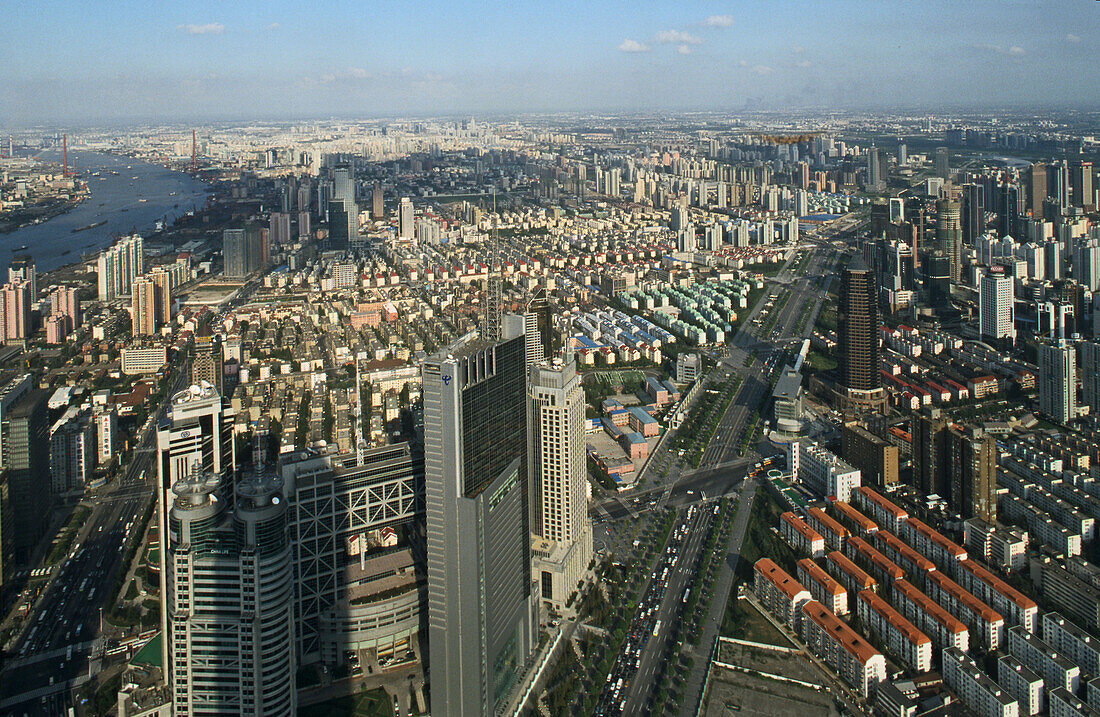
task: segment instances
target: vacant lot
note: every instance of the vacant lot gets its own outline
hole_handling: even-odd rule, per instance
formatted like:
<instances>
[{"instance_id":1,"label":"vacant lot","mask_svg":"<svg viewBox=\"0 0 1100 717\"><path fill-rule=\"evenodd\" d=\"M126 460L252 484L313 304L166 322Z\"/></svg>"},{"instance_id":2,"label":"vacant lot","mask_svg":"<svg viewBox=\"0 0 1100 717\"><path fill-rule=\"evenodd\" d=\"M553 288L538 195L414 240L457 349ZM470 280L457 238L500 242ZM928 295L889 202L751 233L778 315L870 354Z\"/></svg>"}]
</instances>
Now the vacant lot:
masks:
<instances>
[{"instance_id":1,"label":"vacant lot","mask_svg":"<svg viewBox=\"0 0 1100 717\"><path fill-rule=\"evenodd\" d=\"M830 693L824 688L820 673L801 655L784 653L724 642L719 646L718 661L740 669L730 669L712 665L707 698L701 713L705 717L723 717L727 715L772 717L839 716ZM770 677L769 675L780 675L788 679L818 685L813 687Z\"/></svg>"}]
</instances>

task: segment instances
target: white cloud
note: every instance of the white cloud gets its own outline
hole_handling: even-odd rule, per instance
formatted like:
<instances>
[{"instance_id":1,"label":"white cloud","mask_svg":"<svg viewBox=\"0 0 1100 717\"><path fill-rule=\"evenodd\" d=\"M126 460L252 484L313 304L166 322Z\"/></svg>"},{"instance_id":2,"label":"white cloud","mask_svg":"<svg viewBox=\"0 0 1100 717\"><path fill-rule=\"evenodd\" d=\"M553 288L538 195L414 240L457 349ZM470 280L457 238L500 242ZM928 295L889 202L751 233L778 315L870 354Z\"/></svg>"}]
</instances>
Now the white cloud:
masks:
<instances>
[{"instance_id":1,"label":"white cloud","mask_svg":"<svg viewBox=\"0 0 1100 717\"><path fill-rule=\"evenodd\" d=\"M272 22L267 26L267 30L272 31L279 29L280 25L278 22Z\"/></svg>"},{"instance_id":2,"label":"white cloud","mask_svg":"<svg viewBox=\"0 0 1100 717\"><path fill-rule=\"evenodd\" d=\"M625 39L616 47L620 51L630 53L636 53L647 52L650 48L646 45L631 39Z\"/></svg>"},{"instance_id":3,"label":"white cloud","mask_svg":"<svg viewBox=\"0 0 1100 717\"><path fill-rule=\"evenodd\" d=\"M800 68L808 68L812 66L812 63L808 60L803 60L796 63L796 66Z\"/></svg>"},{"instance_id":4,"label":"white cloud","mask_svg":"<svg viewBox=\"0 0 1100 717\"><path fill-rule=\"evenodd\" d=\"M1008 47L987 43L978 43L973 46L976 49L991 52L998 54L1016 56L1022 56L1026 54L1026 50L1019 46L1012 46Z\"/></svg>"},{"instance_id":5,"label":"white cloud","mask_svg":"<svg viewBox=\"0 0 1100 717\"><path fill-rule=\"evenodd\" d=\"M685 44L677 46L677 52L682 55L687 55L691 54L692 50L690 46Z\"/></svg>"},{"instance_id":6,"label":"white cloud","mask_svg":"<svg viewBox=\"0 0 1100 717\"><path fill-rule=\"evenodd\" d=\"M659 32L655 36L655 41L659 43L674 44L687 44L691 45L702 44L702 39L689 33L677 30L668 30Z\"/></svg>"},{"instance_id":7,"label":"white cloud","mask_svg":"<svg viewBox=\"0 0 1100 717\"><path fill-rule=\"evenodd\" d=\"M364 79L370 76L368 72L364 69L360 68L353 68L348 69L347 75L352 78L360 79Z\"/></svg>"},{"instance_id":8,"label":"white cloud","mask_svg":"<svg viewBox=\"0 0 1100 717\"><path fill-rule=\"evenodd\" d=\"M1066 41L1073 43L1077 43L1081 42L1081 37L1072 33L1066 35Z\"/></svg>"},{"instance_id":9,"label":"white cloud","mask_svg":"<svg viewBox=\"0 0 1100 717\"><path fill-rule=\"evenodd\" d=\"M209 23L205 24L182 24L177 26L177 29L187 34L192 35L221 34L225 31L225 26L220 23Z\"/></svg>"},{"instance_id":10,"label":"white cloud","mask_svg":"<svg viewBox=\"0 0 1100 717\"><path fill-rule=\"evenodd\" d=\"M711 15L704 20L703 24L708 27L731 27L734 23L734 17L731 15Z\"/></svg>"},{"instance_id":11,"label":"white cloud","mask_svg":"<svg viewBox=\"0 0 1100 717\"><path fill-rule=\"evenodd\" d=\"M804 51L804 47L796 43L791 46L791 51L796 54L800 54Z\"/></svg>"},{"instance_id":12,"label":"white cloud","mask_svg":"<svg viewBox=\"0 0 1100 717\"><path fill-rule=\"evenodd\" d=\"M756 65L752 67L752 72L758 75L767 75L772 73L775 71L772 67L764 65Z\"/></svg>"},{"instance_id":13,"label":"white cloud","mask_svg":"<svg viewBox=\"0 0 1100 717\"><path fill-rule=\"evenodd\" d=\"M738 62L738 66L741 67L745 67L749 66L747 61L742 59Z\"/></svg>"}]
</instances>

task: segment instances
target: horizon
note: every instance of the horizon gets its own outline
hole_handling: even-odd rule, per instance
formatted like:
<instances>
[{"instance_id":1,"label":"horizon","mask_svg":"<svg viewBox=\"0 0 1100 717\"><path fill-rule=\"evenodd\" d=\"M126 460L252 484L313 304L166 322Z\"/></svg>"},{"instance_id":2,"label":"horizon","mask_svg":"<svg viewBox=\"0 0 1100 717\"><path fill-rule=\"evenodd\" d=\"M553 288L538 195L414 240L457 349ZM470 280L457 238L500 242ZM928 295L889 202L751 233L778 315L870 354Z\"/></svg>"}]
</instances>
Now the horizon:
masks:
<instances>
[{"instance_id":1,"label":"horizon","mask_svg":"<svg viewBox=\"0 0 1100 717\"><path fill-rule=\"evenodd\" d=\"M410 117L682 112L803 111L818 108L846 112L1035 109L1100 110L1100 3L979 0L968 4L844 1L810 14L806 5L784 0L764 7L707 2L696 8L651 7L640 10L622 1L594 7L574 2L551 12L539 7L430 2L412 12L396 3L383 3L363 15L329 2L308 10L286 3L224 7L210 1L181 7L148 7L132 2L116 2L84 9L46 1L33 12L12 16L0 92L17 99L0 110L0 127L9 128L242 121L308 121ZM468 22L482 14L486 23Z\"/></svg>"}]
</instances>

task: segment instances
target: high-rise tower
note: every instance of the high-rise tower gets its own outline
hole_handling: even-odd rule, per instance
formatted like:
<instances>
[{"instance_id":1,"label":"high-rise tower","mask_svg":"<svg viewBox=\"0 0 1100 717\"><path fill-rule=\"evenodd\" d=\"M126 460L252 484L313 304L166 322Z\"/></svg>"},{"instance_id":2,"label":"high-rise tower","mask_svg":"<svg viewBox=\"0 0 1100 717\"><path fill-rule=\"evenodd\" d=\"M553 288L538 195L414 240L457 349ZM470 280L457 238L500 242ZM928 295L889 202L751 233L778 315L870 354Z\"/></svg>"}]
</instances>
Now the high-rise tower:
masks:
<instances>
[{"instance_id":1,"label":"high-rise tower","mask_svg":"<svg viewBox=\"0 0 1100 717\"><path fill-rule=\"evenodd\" d=\"M841 367L841 384L847 390L848 398L864 400L881 389L880 370L880 352L878 344L878 312L876 283L874 273L867 265L860 254L856 254L844 272L839 294L837 321Z\"/></svg>"},{"instance_id":2,"label":"high-rise tower","mask_svg":"<svg viewBox=\"0 0 1100 717\"><path fill-rule=\"evenodd\" d=\"M504 704L536 642L538 604L532 591L527 460L525 345L521 317L509 316L501 342L486 342L472 333L426 360L422 365L423 383L430 674L431 711L453 717L489 717Z\"/></svg>"},{"instance_id":3,"label":"high-rise tower","mask_svg":"<svg viewBox=\"0 0 1100 717\"><path fill-rule=\"evenodd\" d=\"M949 259L952 281L958 281L961 277L961 247L962 237L961 214L961 203L955 199L943 198L937 200L936 249Z\"/></svg>"}]
</instances>

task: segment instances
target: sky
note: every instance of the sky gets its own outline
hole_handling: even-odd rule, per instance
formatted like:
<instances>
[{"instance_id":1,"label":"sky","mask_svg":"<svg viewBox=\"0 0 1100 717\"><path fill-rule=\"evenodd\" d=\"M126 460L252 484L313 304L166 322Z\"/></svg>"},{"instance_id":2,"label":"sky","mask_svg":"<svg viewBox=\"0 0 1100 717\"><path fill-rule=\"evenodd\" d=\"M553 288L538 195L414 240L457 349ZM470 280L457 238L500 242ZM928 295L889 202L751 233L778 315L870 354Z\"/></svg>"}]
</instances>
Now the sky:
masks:
<instances>
[{"instance_id":1,"label":"sky","mask_svg":"<svg viewBox=\"0 0 1100 717\"><path fill-rule=\"evenodd\" d=\"M37 0L7 11L0 51L0 126L278 119L303 119L514 114L518 113L790 110L981 109L1005 107L1100 109L1100 3L1095 0L923 0L617 1L371 0L367 2L291 1L178 2Z\"/></svg>"}]
</instances>

